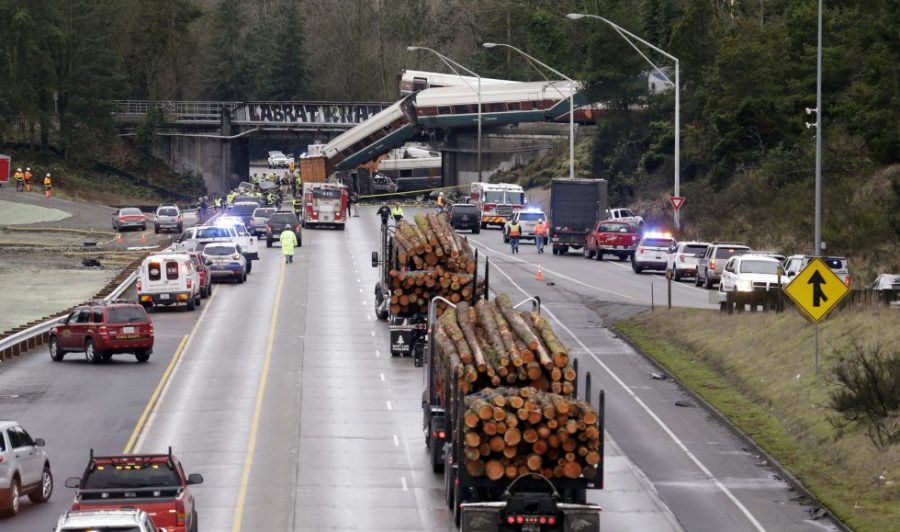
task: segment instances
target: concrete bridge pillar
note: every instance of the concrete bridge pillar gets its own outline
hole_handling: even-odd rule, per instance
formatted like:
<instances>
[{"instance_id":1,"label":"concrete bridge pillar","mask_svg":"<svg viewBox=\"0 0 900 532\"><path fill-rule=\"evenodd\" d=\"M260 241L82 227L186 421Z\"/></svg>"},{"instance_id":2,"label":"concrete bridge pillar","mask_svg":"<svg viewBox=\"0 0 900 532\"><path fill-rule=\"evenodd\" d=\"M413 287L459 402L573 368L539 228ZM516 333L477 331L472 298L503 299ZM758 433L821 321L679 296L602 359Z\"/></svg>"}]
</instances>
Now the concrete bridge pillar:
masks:
<instances>
[{"instance_id":1,"label":"concrete bridge pillar","mask_svg":"<svg viewBox=\"0 0 900 532\"><path fill-rule=\"evenodd\" d=\"M494 173L526 164L534 159L567 142L569 133L567 124L524 123L483 128L481 149L482 153L482 178L486 183ZM477 131L473 128L450 130L442 142L436 145L442 152L442 175L445 186L465 185L478 181L478 153Z\"/></svg>"}]
</instances>

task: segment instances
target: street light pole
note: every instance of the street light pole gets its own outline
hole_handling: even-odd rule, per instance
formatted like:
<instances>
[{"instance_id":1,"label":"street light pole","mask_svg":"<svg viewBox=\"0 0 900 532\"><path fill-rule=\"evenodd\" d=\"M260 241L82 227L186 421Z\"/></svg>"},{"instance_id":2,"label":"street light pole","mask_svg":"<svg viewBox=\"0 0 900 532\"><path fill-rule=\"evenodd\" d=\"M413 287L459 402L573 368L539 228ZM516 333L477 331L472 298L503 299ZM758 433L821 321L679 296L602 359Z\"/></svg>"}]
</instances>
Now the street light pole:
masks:
<instances>
[{"instance_id":1,"label":"street light pole","mask_svg":"<svg viewBox=\"0 0 900 532\"><path fill-rule=\"evenodd\" d=\"M817 81L816 124L815 136L816 140L815 171L815 222L814 235L815 241L814 246L815 256L821 256L821 246L822 242L821 233L821 158L822 126L821 122L822 114L822 28L822 0L818 0L818 20L817 63Z\"/></svg>"},{"instance_id":2,"label":"street light pole","mask_svg":"<svg viewBox=\"0 0 900 532\"><path fill-rule=\"evenodd\" d=\"M513 50L528 59L568 81L570 85L569 106L569 133L570 137L569 148L569 178L575 178L574 165L575 158L574 139L574 97L576 90L576 82L567 76L556 70L519 49L511 45L502 43L489 43L482 43L485 48L505 47Z\"/></svg>"},{"instance_id":3,"label":"street light pole","mask_svg":"<svg viewBox=\"0 0 900 532\"><path fill-rule=\"evenodd\" d=\"M416 51L421 50L430 52L437 56L452 72L460 78L467 87L471 90L472 88L463 76L459 74L454 65L458 68L477 78L477 156L478 182L483 182L482 169L482 104L481 81L481 76L459 63L439 52L431 48L422 46L407 46L407 51Z\"/></svg>"},{"instance_id":4,"label":"street light pole","mask_svg":"<svg viewBox=\"0 0 900 532\"><path fill-rule=\"evenodd\" d=\"M570 13L565 16L573 21L583 18L590 18L602 21L611 27L643 57L675 90L675 126L674 196L680 196L680 66L678 58L607 19L596 15L576 13ZM673 61L675 66L675 79L673 83L665 73L655 64L628 38L634 39ZM679 209L674 209L674 223L676 230L680 228L680 216Z\"/></svg>"}]
</instances>

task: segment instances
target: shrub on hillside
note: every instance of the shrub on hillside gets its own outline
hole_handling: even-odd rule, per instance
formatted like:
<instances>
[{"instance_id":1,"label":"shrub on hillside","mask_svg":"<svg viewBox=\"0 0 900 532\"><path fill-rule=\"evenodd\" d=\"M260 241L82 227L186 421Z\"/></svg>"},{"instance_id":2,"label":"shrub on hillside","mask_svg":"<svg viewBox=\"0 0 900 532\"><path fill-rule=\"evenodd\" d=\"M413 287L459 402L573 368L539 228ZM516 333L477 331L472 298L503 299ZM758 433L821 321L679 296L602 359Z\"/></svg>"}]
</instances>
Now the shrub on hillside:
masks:
<instances>
[{"instance_id":1,"label":"shrub on hillside","mask_svg":"<svg viewBox=\"0 0 900 532\"><path fill-rule=\"evenodd\" d=\"M839 353L839 360L831 373L831 382L836 388L830 395L829 407L840 415L830 420L840 432L849 425L864 427L870 440L880 449L900 441L900 350L888 351L881 343L869 348L854 338L845 352Z\"/></svg>"}]
</instances>

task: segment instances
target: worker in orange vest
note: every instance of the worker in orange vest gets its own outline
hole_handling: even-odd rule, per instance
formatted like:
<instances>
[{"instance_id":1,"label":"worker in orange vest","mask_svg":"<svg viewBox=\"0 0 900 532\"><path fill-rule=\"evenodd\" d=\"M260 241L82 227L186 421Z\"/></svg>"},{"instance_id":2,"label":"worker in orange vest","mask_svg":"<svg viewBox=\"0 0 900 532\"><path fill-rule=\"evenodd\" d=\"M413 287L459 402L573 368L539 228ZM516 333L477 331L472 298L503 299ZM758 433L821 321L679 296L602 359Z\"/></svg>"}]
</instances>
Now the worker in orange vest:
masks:
<instances>
[{"instance_id":1,"label":"worker in orange vest","mask_svg":"<svg viewBox=\"0 0 900 532\"><path fill-rule=\"evenodd\" d=\"M29 166L28 168L27 166L24 176L25 191L30 193L31 187L32 173Z\"/></svg>"},{"instance_id":2,"label":"worker in orange vest","mask_svg":"<svg viewBox=\"0 0 900 532\"><path fill-rule=\"evenodd\" d=\"M45 198L50 198L51 194L52 187L52 183L51 174L47 173L45 177L43 182L45 190Z\"/></svg>"},{"instance_id":3,"label":"worker in orange vest","mask_svg":"<svg viewBox=\"0 0 900 532\"><path fill-rule=\"evenodd\" d=\"M535 242L537 250L539 254L543 253L543 248L546 242L547 236L548 238L549 226L545 219L541 219L534 227L535 238Z\"/></svg>"}]
</instances>

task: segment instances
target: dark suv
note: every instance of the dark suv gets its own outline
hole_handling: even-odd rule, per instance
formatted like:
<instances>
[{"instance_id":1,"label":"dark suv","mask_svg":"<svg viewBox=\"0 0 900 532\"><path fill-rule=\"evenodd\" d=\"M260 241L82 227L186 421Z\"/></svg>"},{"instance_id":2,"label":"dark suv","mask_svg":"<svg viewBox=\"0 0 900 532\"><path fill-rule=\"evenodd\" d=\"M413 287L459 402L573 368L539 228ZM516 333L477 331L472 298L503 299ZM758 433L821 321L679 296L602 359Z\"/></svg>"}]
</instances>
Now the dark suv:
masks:
<instances>
[{"instance_id":1,"label":"dark suv","mask_svg":"<svg viewBox=\"0 0 900 532\"><path fill-rule=\"evenodd\" d=\"M454 229L459 230L470 229L474 235L480 233L481 221L481 217L480 212L477 206L472 204L452 204L447 215L449 223Z\"/></svg>"},{"instance_id":2,"label":"dark suv","mask_svg":"<svg viewBox=\"0 0 900 532\"><path fill-rule=\"evenodd\" d=\"M84 352L88 362L97 363L110 359L114 354L133 353L138 362L146 362L151 355L154 342L154 328L151 320L142 306L131 302L117 300L115 301L98 301L78 307L69 315L59 319L56 325L50 330L48 344L52 361L61 361L67 352Z\"/></svg>"},{"instance_id":3,"label":"dark suv","mask_svg":"<svg viewBox=\"0 0 900 532\"><path fill-rule=\"evenodd\" d=\"M287 228L292 228L297 239L297 243L298 247L302 246L302 241L301 226L296 214L289 211L279 211L272 214L268 220L266 230L266 241L267 247L272 247L274 242L278 240L281 233Z\"/></svg>"}]
</instances>

